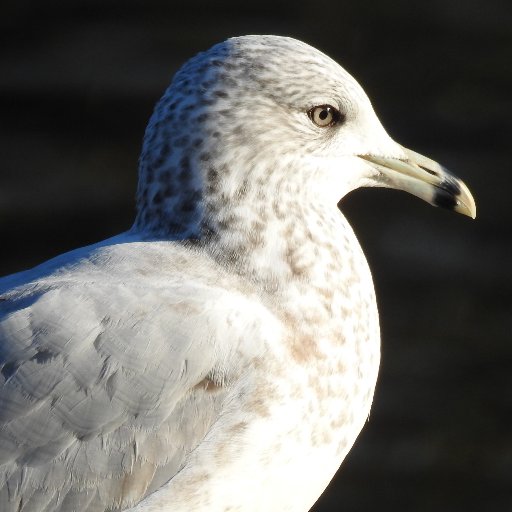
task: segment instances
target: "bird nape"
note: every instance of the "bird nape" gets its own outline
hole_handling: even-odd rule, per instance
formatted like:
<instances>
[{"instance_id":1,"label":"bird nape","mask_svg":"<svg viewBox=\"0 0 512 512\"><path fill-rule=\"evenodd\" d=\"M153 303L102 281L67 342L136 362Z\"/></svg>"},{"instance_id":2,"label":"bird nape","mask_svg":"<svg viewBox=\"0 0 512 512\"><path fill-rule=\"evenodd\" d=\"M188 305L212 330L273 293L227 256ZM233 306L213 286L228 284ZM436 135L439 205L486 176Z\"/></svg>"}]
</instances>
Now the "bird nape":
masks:
<instances>
[{"instance_id":1,"label":"bird nape","mask_svg":"<svg viewBox=\"0 0 512 512\"><path fill-rule=\"evenodd\" d=\"M369 415L380 358L380 334L372 279L364 255L350 226L336 205L341 198L356 187L377 186L403 189L433 204L475 217L475 204L467 187L440 165L399 145L386 134L360 85L331 58L295 39L273 36L247 36L230 39L191 59L179 71L157 105L147 127L140 162L136 220L131 230L107 240L63 254L34 268L0 279L0 508L3 512L189 511L231 510L258 511L307 511L320 496L351 447Z\"/></svg>"}]
</instances>

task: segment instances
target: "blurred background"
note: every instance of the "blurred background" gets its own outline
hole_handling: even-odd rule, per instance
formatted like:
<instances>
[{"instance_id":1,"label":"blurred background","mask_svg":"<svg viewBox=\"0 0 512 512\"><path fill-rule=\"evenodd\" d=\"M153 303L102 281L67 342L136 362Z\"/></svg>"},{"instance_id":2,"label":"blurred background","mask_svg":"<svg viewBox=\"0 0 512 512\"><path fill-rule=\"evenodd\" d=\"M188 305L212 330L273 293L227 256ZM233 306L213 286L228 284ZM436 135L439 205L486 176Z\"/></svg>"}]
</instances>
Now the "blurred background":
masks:
<instances>
[{"instance_id":1,"label":"blurred background","mask_svg":"<svg viewBox=\"0 0 512 512\"><path fill-rule=\"evenodd\" d=\"M404 145L440 161L467 182L479 206L476 221L431 207L403 192L361 189L342 201L342 209L352 221L373 269L380 306L383 341L381 374L370 420L329 488L316 505L315 512L384 510L431 511L512 511L512 245L511 232L512 4L507 0L424 1L316 0L216 1L112 0L36 1L3 2L0 21L0 275L18 271L71 248L97 241L129 228L133 218L138 154L145 125L154 105L178 67L190 56L230 36L257 32L287 35L304 40L336 59L362 83L389 134Z\"/></svg>"}]
</instances>

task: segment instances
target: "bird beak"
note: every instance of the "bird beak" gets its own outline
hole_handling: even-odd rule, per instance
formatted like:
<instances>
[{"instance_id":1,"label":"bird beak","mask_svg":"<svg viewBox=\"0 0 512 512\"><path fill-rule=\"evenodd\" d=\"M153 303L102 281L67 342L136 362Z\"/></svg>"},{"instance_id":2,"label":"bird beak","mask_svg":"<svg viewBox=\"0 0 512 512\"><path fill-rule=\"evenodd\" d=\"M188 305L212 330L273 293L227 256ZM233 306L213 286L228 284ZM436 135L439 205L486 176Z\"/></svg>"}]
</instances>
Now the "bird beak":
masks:
<instances>
[{"instance_id":1,"label":"bird beak","mask_svg":"<svg viewBox=\"0 0 512 512\"><path fill-rule=\"evenodd\" d=\"M438 163L424 156L402 147L405 157L404 159L392 158L370 155L358 155L363 159L369 162L379 172L379 181L383 186L408 192L424 200L433 205L449 209L468 216L474 219L476 215L476 207L475 202L467 186L459 179Z\"/></svg>"}]
</instances>

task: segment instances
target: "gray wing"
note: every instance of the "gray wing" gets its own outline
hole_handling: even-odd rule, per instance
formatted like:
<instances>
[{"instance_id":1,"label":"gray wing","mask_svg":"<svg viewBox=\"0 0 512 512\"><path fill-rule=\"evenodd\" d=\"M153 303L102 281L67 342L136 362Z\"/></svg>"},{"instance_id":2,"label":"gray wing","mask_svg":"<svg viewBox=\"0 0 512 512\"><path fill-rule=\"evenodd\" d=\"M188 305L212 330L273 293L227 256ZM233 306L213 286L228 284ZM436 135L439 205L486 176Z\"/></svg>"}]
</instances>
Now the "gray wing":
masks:
<instances>
[{"instance_id":1,"label":"gray wing","mask_svg":"<svg viewBox=\"0 0 512 512\"><path fill-rule=\"evenodd\" d=\"M101 284L65 282L45 286L25 287L18 292L0 295L0 511L5 512L94 511L119 510L135 503L173 476L182 466L185 457L200 441L217 416L221 397L197 385L213 370L220 351L216 334L219 304L225 303L225 292L198 285L189 289L138 287L119 282Z\"/></svg>"}]
</instances>

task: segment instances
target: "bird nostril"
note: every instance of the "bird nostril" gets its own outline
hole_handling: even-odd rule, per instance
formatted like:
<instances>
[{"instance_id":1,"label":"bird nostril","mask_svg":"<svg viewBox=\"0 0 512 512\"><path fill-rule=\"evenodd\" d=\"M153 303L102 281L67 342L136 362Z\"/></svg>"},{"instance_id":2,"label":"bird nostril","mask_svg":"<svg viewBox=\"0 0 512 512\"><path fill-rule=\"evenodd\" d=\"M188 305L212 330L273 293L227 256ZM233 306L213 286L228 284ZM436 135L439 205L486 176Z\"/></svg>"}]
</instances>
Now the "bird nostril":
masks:
<instances>
[{"instance_id":1,"label":"bird nostril","mask_svg":"<svg viewBox=\"0 0 512 512\"><path fill-rule=\"evenodd\" d=\"M420 165L418 165L419 167L428 173L434 176L439 176L439 174L431 169L428 168L424 166Z\"/></svg>"}]
</instances>

